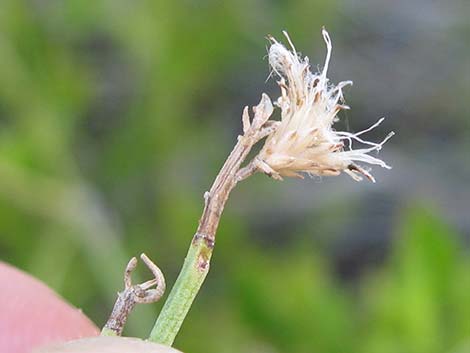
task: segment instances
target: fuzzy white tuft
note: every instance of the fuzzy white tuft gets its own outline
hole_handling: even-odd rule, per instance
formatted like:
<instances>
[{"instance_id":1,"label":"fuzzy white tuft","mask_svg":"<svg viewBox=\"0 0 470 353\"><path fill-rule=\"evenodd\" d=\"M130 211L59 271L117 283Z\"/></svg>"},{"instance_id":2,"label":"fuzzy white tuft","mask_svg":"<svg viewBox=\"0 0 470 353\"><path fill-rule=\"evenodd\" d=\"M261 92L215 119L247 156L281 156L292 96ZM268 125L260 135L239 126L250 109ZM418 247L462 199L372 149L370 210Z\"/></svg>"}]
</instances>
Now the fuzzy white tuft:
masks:
<instances>
[{"instance_id":1,"label":"fuzzy white tuft","mask_svg":"<svg viewBox=\"0 0 470 353\"><path fill-rule=\"evenodd\" d=\"M308 57L303 58L298 54L287 33L283 32L290 45L291 51L273 38L269 38L272 43L269 52L269 63L273 71L280 79L278 83L281 90L281 94L276 103L281 109L281 122L276 131L268 137L259 155L261 170L281 180L283 176L293 176L302 177L302 172L311 175L337 175L344 171L356 180L362 180L361 175L365 176L372 181L376 181L369 172L354 163L358 161L391 169L385 162L368 154L374 151L379 151L383 145L393 134L393 131L381 143L375 143L364 140L359 136L376 127L382 122L383 118L366 130L355 133L333 130L332 125L338 120L337 113L342 109L350 109L344 103L342 88L348 85L352 85L352 81L343 81L336 85L329 84L327 72L332 50L331 40L327 31L323 29L322 34L327 47L327 53L325 63L322 71L318 73L311 73ZM353 142L359 143L364 147L357 149L353 149Z\"/></svg>"}]
</instances>

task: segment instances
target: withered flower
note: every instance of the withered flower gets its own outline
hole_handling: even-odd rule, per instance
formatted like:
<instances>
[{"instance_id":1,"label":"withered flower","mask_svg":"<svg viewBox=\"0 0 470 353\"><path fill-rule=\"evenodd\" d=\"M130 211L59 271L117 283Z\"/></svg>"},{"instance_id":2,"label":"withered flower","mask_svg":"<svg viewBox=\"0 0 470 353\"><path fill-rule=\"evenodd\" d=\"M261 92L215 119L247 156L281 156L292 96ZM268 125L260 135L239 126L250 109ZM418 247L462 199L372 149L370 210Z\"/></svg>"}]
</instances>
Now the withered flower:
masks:
<instances>
[{"instance_id":1,"label":"withered flower","mask_svg":"<svg viewBox=\"0 0 470 353\"><path fill-rule=\"evenodd\" d=\"M322 34L327 47L327 53L323 71L316 73L311 72L308 58L299 55L286 32L284 32L290 46L291 51L272 37L269 52L269 63L273 71L280 79L278 83L282 92L276 103L281 109L281 121L276 131L269 136L258 156L258 168L277 179L284 177L303 177L302 172L311 175L339 175L342 171L348 174L356 181L362 180L361 174L375 183L373 176L365 169L354 162L362 162L391 169L385 162L368 154L374 151L379 151L383 145L393 134L393 131L380 144L364 140L360 136L379 125L383 118L367 129L356 133L335 130L332 125L338 121L337 113L341 110L350 108L344 104L342 89L352 81L343 81L336 85L330 84L326 75L331 55L332 46L328 32L323 28ZM361 148L353 149L353 142L361 144Z\"/></svg>"}]
</instances>

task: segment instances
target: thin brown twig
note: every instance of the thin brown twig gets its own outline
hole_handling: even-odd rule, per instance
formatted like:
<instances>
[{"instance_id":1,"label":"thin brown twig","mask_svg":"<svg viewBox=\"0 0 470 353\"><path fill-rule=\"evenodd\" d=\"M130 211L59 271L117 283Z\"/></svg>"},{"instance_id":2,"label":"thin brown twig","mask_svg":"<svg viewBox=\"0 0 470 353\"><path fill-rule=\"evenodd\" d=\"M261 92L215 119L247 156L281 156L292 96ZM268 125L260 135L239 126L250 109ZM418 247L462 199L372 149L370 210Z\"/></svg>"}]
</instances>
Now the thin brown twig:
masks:
<instances>
[{"instance_id":1,"label":"thin brown twig","mask_svg":"<svg viewBox=\"0 0 470 353\"><path fill-rule=\"evenodd\" d=\"M131 276L137 265L137 260L135 256L129 261L124 272L124 283L125 287L123 291L118 293L118 297L116 301L111 314L102 331L102 335L121 335L128 317L130 313L137 303L152 303L158 301L162 296L165 290L165 280L162 272L145 254L141 254L141 258L150 270L155 278L140 284L132 285ZM155 286L157 288L150 289Z\"/></svg>"}]
</instances>

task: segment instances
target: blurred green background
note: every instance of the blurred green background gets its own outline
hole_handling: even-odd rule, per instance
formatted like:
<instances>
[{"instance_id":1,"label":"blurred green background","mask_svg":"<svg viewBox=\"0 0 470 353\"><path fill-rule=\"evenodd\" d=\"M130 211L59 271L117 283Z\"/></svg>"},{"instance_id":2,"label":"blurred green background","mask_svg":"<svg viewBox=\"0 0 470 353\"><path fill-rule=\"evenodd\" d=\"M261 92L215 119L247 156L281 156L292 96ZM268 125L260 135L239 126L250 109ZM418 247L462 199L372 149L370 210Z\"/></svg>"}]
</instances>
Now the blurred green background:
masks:
<instances>
[{"instance_id":1,"label":"blurred green background","mask_svg":"<svg viewBox=\"0 0 470 353\"><path fill-rule=\"evenodd\" d=\"M202 209L202 198L241 131L240 114L244 105L255 105L263 91L277 98L276 82L267 79L269 73L266 55L268 33L280 38L282 29L288 30L298 49L321 67L326 53L319 30L325 24L334 44L330 75L333 82L352 79L356 85L344 92L352 110L342 115L341 127L354 132L365 128L384 115L388 120L368 136L377 141L392 129L398 133L386 146L380 156L395 168L390 171L374 169L378 184L356 183L346 176L277 182L259 175L239 185L229 201L220 226L211 272L175 344L185 352L260 352L417 353L470 352L470 259L468 249L470 229L470 112L469 9L467 0L443 1L410 0L258 1L0 0L0 257L42 279L101 326L109 314L117 291L122 288L122 271L129 258L144 251L164 270L169 287L174 283ZM162 304L138 307L130 319L125 334L146 337Z\"/></svg>"}]
</instances>

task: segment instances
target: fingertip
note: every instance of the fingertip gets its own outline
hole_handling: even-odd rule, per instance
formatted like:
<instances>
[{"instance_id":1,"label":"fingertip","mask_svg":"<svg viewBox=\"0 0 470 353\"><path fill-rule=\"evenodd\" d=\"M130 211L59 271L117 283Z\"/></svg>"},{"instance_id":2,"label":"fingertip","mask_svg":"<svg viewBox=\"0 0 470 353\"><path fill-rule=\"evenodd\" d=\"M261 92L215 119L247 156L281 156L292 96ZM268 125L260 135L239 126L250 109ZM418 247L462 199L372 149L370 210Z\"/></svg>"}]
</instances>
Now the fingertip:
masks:
<instances>
[{"instance_id":1,"label":"fingertip","mask_svg":"<svg viewBox=\"0 0 470 353\"><path fill-rule=\"evenodd\" d=\"M98 335L100 330L78 309L69 304L43 283L26 273L15 268L10 265L0 262L0 313L0 346L12 353L27 353L33 348L48 343L58 342L85 337Z\"/></svg>"}]
</instances>

